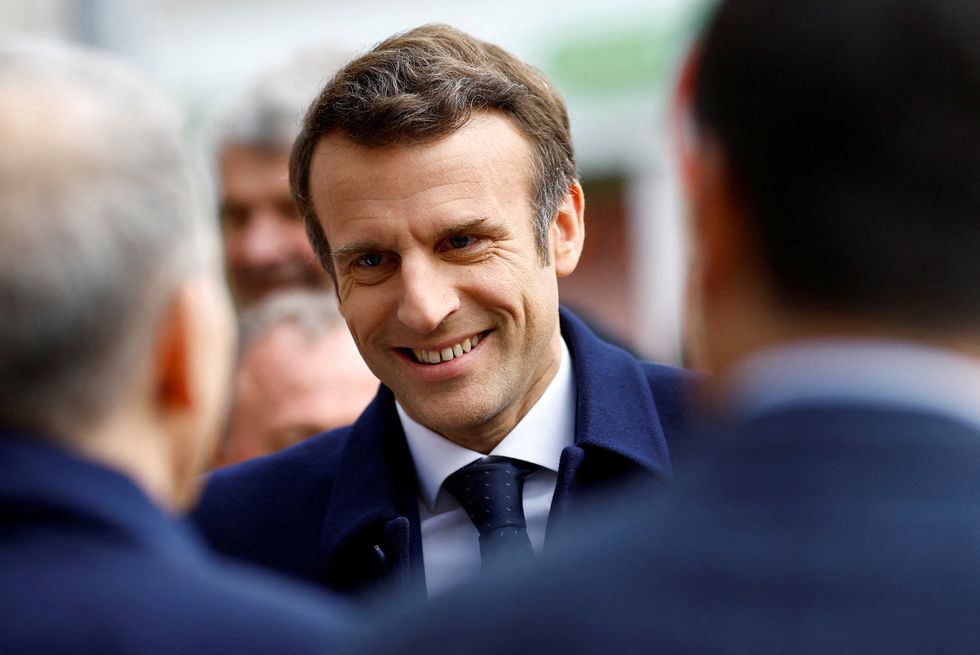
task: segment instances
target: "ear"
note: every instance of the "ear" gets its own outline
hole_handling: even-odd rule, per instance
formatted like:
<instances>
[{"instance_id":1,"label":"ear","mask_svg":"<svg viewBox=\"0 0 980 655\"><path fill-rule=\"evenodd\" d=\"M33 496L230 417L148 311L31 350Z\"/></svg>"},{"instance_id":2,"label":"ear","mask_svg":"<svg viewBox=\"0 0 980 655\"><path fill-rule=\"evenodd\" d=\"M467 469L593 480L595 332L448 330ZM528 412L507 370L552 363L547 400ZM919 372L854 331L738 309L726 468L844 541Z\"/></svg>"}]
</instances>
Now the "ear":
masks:
<instances>
[{"instance_id":1,"label":"ear","mask_svg":"<svg viewBox=\"0 0 980 655\"><path fill-rule=\"evenodd\" d=\"M686 190L688 198L690 242L685 304L684 335L686 365L697 370L712 371L716 365L718 346L733 329L727 309L742 296L741 273L738 267L746 263L742 244L744 239L739 230L742 219L734 215L735 205L727 163L720 149L708 140L690 153L699 174L687 179Z\"/></svg>"},{"instance_id":2,"label":"ear","mask_svg":"<svg viewBox=\"0 0 980 655\"><path fill-rule=\"evenodd\" d=\"M163 411L174 410L185 410L193 404L193 386L190 361L191 353L190 334L191 326L190 307L191 299L187 289L182 288L173 297L162 319L156 347L156 383L158 407Z\"/></svg>"},{"instance_id":3,"label":"ear","mask_svg":"<svg viewBox=\"0 0 980 655\"><path fill-rule=\"evenodd\" d=\"M697 75L700 56L700 46L696 43L690 48L679 69L673 96L671 124L672 128L672 142L674 149L675 160L678 164L682 184L685 192L690 195L698 183L699 171L699 159L697 155L699 137L693 114L693 96Z\"/></svg>"},{"instance_id":4,"label":"ear","mask_svg":"<svg viewBox=\"0 0 980 655\"><path fill-rule=\"evenodd\" d=\"M695 256L705 301L728 295L746 280L746 275L757 266L756 255L751 246L746 224L745 208L733 179L727 159L719 144L712 139L705 139L696 151L698 174L690 189Z\"/></svg>"},{"instance_id":5,"label":"ear","mask_svg":"<svg viewBox=\"0 0 980 655\"><path fill-rule=\"evenodd\" d=\"M551 246L557 277L564 277L570 275L576 268L581 255L585 236L584 213L585 206L584 195L581 185L576 181L569 187L551 230Z\"/></svg>"}]
</instances>

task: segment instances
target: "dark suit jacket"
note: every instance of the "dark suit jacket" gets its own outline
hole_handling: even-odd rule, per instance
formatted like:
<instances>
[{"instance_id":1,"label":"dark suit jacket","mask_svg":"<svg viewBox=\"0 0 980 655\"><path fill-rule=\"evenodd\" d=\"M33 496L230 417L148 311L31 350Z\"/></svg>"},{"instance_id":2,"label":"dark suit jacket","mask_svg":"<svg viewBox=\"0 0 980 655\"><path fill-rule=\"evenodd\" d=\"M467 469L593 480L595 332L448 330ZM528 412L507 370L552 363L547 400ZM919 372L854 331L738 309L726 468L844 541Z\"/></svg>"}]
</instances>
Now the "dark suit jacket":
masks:
<instances>
[{"instance_id":1,"label":"dark suit jacket","mask_svg":"<svg viewBox=\"0 0 980 655\"><path fill-rule=\"evenodd\" d=\"M678 481L665 500L626 503L609 523L597 526L531 575L523 571L435 599L430 607L400 611L353 653L728 653L980 653L980 428L945 415L884 406L809 404L775 411L745 422L712 431L712 451L699 470Z\"/></svg>"},{"instance_id":2,"label":"dark suit jacket","mask_svg":"<svg viewBox=\"0 0 980 655\"><path fill-rule=\"evenodd\" d=\"M382 386L377 396L354 425L321 435L274 455L214 472L194 518L218 551L281 570L346 593L413 589L418 595L425 592L414 467L390 391ZM575 445L564 450L546 538L548 546L562 532L564 523L583 510L593 491L640 474L659 482L669 480L678 457L682 460L694 446L685 439L684 393L692 375L678 369L641 363L629 354L598 339L577 317L562 309L560 326L572 357L577 396Z\"/></svg>"},{"instance_id":3,"label":"dark suit jacket","mask_svg":"<svg viewBox=\"0 0 980 655\"><path fill-rule=\"evenodd\" d=\"M138 654L330 653L346 630L347 614L318 594L252 570L220 561L184 526L164 516L134 484L120 474L71 455L36 438L0 432L0 653L46 654L50 653Z\"/></svg>"}]
</instances>

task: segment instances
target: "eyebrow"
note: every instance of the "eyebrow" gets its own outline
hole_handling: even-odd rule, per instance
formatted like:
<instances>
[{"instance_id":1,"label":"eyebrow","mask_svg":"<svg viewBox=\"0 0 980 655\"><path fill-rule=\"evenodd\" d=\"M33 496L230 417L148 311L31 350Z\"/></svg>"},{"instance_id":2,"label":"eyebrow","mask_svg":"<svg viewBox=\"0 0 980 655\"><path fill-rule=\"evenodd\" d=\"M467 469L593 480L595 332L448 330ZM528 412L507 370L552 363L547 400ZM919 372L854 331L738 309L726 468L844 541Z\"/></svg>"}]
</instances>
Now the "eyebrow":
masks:
<instances>
[{"instance_id":1,"label":"eyebrow","mask_svg":"<svg viewBox=\"0 0 980 655\"><path fill-rule=\"evenodd\" d=\"M509 226L505 224L487 217L480 217L442 230L438 235L438 240L442 240L456 236L467 235L482 236L498 240L508 238L511 233Z\"/></svg>"},{"instance_id":2,"label":"eyebrow","mask_svg":"<svg viewBox=\"0 0 980 655\"><path fill-rule=\"evenodd\" d=\"M436 239L437 241L456 236L470 234L474 232L485 233L495 236L503 234L506 230L485 217L480 217L444 229L437 233ZM369 240L363 240L341 246L332 250L331 255L334 261L338 262L367 253L389 250L378 242Z\"/></svg>"},{"instance_id":3,"label":"eyebrow","mask_svg":"<svg viewBox=\"0 0 980 655\"><path fill-rule=\"evenodd\" d=\"M331 255L332 259L336 262L369 252L375 252L385 250L379 243L372 241L364 240L345 245L332 250Z\"/></svg>"},{"instance_id":4,"label":"eyebrow","mask_svg":"<svg viewBox=\"0 0 980 655\"><path fill-rule=\"evenodd\" d=\"M436 240L441 240L449 237L469 234L473 232L485 232L490 231L495 233L500 230L494 227L488 218L483 217L479 217L458 225L451 226L439 232Z\"/></svg>"}]
</instances>

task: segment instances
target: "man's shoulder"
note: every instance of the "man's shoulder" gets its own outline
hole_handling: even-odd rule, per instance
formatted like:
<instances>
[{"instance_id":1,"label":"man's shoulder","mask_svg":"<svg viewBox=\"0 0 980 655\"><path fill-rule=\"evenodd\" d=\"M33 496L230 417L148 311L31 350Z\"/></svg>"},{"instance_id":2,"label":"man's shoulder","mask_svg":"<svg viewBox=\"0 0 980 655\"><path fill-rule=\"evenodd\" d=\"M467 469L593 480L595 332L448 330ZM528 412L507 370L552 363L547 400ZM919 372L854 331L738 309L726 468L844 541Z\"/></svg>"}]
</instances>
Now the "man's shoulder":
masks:
<instances>
[{"instance_id":1,"label":"man's shoulder","mask_svg":"<svg viewBox=\"0 0 980 655\"><path fill-rule=\"evenodd\" d=\"M645 485L603 506L540 565L534 577L521 570L496 578L480 589L464 589L433 600L428 607L411 608L371 634L365 653L424 652L431 648L465 648L472 653L501 652L515 633L559 652L644 652L651 644L674 645L680 633L686 645L705 651L760 650L768 652L916 652L939 639L950 652L975 652L980 639L974 608L980 596L980 577L973 566L980 543L976 530L976 470L980 463L980 442L976 429L953 420L898 410L847 408L817 408L744 423L720 435L737 441L691 471L667 496L653 498ZM487 633L464 618L475 612L508 630ZM597 635L595 625L618 626ZM927 455L914 456L916 439ZM898 443L893 429L907 425Z\"/></svg>"},{"instance_id":2,"label":"man's shoulder","mask_svg":"<svg viewBox=\"0 0 980 655\"><path fill-rule=\"evenodd\" d=\"M790 499L789 489L795 497L829 499L849 505L865 495L873 495L877 500L928 502L970 497L976 493L976 471L980 464L980 426L951 415L918 406L904 406L892 403L823 400L788 404L746 416L705 433L711 448L705 460L712 482L710 489L720 497L731 497L737 490L763 498L765 489L779 489L778 501ZM807 483L819 479L819 484Z\"/></svg>"},{"instance_id":3,"label":"man's shoulder","mask_svg":"<svg viewBox=\"0 0 980 655\"><path fill-rule=\"evenodd\" d=\"M666 396L673 399L684 397L691 393L693 385L702 378L701 374L690 370L668 365L637 359L637 364L641 369L648 382L653 393L658 396Z\"/></svg>"},{"instance_id":4,"label":"man's shoulder","mask_svg":"<svg viewBox=\"0 0 980 655\"><path fill-rule=\"evenodd\" d=\"M267 575L211 558L202 553L145 543L141 537L105 539L104 526L92 531L52 527L34 529L20 550L9 544L0 560L0 611L10 621L0 637L0 652L112 652L145 653L204 652L214 653L325 652L342 637L348 612L332 600Z\"/></svg>"},{"instance_id":5,"label":"man's shoulder","mask_svg":"<svg viewBox=\"0 0 980 655\"><path fill-rule=\"evenodd\" d=\"M303 487L311 485L320 486L331 478L350 436L352 426L345 426L307 439L279 452L216 470L209 474L202 505L213 502L219 497L224 498L225 494L239 495L261 495L269 491L280 490L298 491Z\"/></svg>"},{"instance_id":6,"label":"man's shoulder","mask_svg":"<svg viewBox=\"0 0 980 655\"><path fill-rule=\"evenodd\" d=\"M353 626L354 616L345 605L333 598L304 584L286 580L275 574L217 558L208 558L199 569L181 568L183 576L175 575L170 583L161 582L161 598L177 601L164 603L169 609L162 609L155 615L161 625L189 623L196 627L185 631L191 640L200 640L200 634L212 633L211 640L228 652L256 653L277 652L334 652L334 648ZM193 652L195 644L188 641L187 650L175 649L170 652ZM222 652L218 649L205 648L209 652Z\"/></svg>"},{"instance_id":7,"label":"man's shoulder","mask_svg":"<svg viewBox=\"0 0 980 655\"><path fill-rule=\"evenodd\" d=\"M697 384L702 378L701 374L683 368L642 360L630 354L644 381L654 404L657 418L671 447L672 460L683 460L690 456L698 456L701 450L699 445L694 439L694 429L696 405L695 390Z\"/></svg>"},{"instance_id":8,"label":"man's shoulder","mask_svg":"<svg viewBox=\"0 0 980 655\"><path fill-rule=\"evenodd\" d=\"M599 337L582 320L569 310L561 308L562 333L572 355L580 414L585 413L596 423L601 416L601 432L607 435L629 435L634 440L646 430L650 439L662 441L664 447L669 448L671 465L699 456L700 448L692 437L692 402L694 387L700 376L693 372L667 365L643 361L634 354ZM619 448L632 448L620 443Z\"/></svg>"},{"instance_id":9,"label":"man's shoulder","mask_svg":"<svg viewBox=\"0 0 980 655\"><path fill-rule=\"evenodd\" d=\"M330 501L332 486L351 433L351 425L313 437L278 453L214 471L210 474L200 501L191 518L211 546L223 554L271 566L308 578L314 575L318 560L321 530L326 508Z\"/></svg>"},{"instance_id":10,"label":"man's shoulder","mask_svg":"<svg viewBox=\"0 0 980 655\"><path fill-rule=\"evenodd\" d=\"M586 366L576 368L587 375L609 376L638 374L645 378L652 391L673 396L687 392L687 388L700 377L697 373L673 366L643 360L634 353L621 346L610 342L594 332L592 328L573 312L563 307L561 311L561 322L563 335L574 357L585 360Z\"/></svg>"}]
</instances>

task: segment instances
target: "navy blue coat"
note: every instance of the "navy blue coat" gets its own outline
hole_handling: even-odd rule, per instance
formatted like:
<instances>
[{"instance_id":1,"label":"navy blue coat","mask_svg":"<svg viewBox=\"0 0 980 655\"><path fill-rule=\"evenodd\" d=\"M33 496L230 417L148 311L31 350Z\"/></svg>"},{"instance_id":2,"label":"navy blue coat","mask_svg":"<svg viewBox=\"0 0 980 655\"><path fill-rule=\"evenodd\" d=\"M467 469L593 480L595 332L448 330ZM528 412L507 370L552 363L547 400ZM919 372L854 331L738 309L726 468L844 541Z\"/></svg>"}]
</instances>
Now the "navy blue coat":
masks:
<instances>
[{"instance_id":1,"label":"navy blue coat","mask_svg":"<svg viewBox=\"0 0 980 655\"><path fill-rule=\"evenodd\" d=\"M370 631L371 641L352 649L358 653L725 653L980 653L980 428L944 415L884 406L811 404L775 411L747 422L712 431L714 444L702 467L674 485L666 498L630 502L617 510L611 522L595 527L534 572L518 571L434 600L430 607L407 609Z\"/></svg>"},{"instance_id":2,"label":"navy blue coat","mask_svg":"<svg viewBox=\"0 0 980 655\"><path fill-rule=\"evenodd\" d=\"M384 386L355 424L310 439L280 453L217 471L212 475L194 519L217 550L320 583L336 591L353 594L410 590L420 597L425 591L414 467L390 391ZM692 376L685 371L641 362L620 349L603 342L569 311L561 310L561 329L571 354L577 393L575 445L564 450L546 536L547 548L588 504L593 492L638 475L663 483L671 478L673 467L695 449L686 439L686 395Z\"/></svg>"},{"instance_id":3,"label":"navy blue coat","mask_svg":"<svg viewBox=\"0 0 980 655\"><path fill-rule=\"evenodd\" d=\"M36 655L69 653L173 655L183 653L235 654L257 653L330 653L348 629L347 613L319 594L267 574L217 559L185 525L163 515L132 482L119 473L74 456L35 437L0 432L0 652Z\"/></svg>"}]
</instances>

